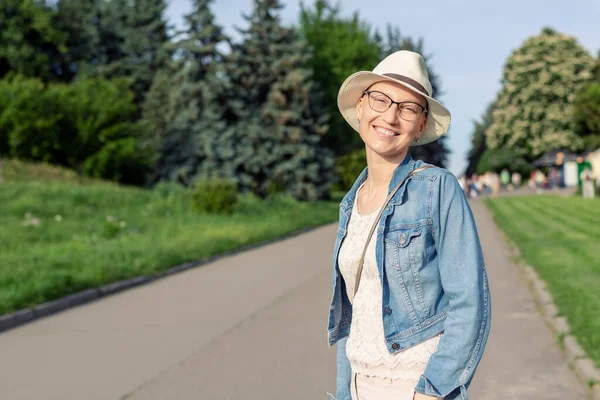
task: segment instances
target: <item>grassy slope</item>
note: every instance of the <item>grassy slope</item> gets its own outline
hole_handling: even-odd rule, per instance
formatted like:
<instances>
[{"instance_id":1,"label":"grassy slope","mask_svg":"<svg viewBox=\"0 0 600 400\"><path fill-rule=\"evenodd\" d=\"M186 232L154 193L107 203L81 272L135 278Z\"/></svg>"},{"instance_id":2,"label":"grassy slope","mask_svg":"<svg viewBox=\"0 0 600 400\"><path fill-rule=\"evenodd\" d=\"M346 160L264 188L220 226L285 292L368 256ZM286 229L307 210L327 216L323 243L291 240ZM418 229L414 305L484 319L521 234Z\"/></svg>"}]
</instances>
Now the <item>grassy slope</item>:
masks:
<instances>
[{"instance_id":1,"label":"grassy slope","mask_svg":"<svg viewBox=\"0 0 600 400\"><path fill-rule=\"evenodd\" d=\"M578 198L540 197L505 198L489 200L488 205L492 212L497 223L518 246L525 261L536 269L546 282L562 315L566 316L574 333L585 350L600 367L600 201Z\"/></svg>"},{"instance_id":2,"label":"grassy slope","mask_svg":"<svg viewBox=\"0 0 600 400\"><path fill-rule=\"evenodd\" d=\"M186 191L167 191L127 188L105 183L79 185L59 180L42 182L16 179L0 184L0 314L54 299L70 293L122 279L160 271L183 262L200 259L248 244L277 237L305 227L316 226L336 220L338 215L337 202L300 203L284 196L263 202L250 196L243 198L232 216L204 215L193 211Z\"/></svg>"}]
</instances>

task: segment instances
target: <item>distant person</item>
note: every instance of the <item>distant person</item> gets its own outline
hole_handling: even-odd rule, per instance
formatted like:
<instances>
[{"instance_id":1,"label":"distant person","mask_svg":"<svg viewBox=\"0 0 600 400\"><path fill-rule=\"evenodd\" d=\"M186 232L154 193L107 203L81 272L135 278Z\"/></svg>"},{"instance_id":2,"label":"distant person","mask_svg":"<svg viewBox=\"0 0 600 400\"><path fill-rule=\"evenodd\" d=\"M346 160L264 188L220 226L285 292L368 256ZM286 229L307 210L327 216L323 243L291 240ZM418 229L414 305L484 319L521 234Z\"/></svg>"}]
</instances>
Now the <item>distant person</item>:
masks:
<instances>
[{"instance_id":1,"label":"distant person","mask_svg":"<svg viewBox=\"0 0 600 400\"><path fill-rule=\"evenodd\" d=\"M548 177L549 179L549 187L550 189L554 189L558 187L558 176L557 169L553 167L551 167L549 173Z\"/></svg>"},{"instance_id":2,"label":"distant person","mask_svg":"<svg viewBox=\"0 0 600 400\"><path fill-rule=\"evenodd\" d=\"M590 168L586 167L579 176L582 182L582 186L583 198L587 199L591 199L595 197L595 191L594 184L595 176Z\"/></svg>"},{"instance_id":3,"label":"distant person","mask_svg":"<svg viewBox=\"0 0 600 400\"><path fill-rule=\"evenodd\" d=\"M469 187L469 194L471 198L478 198L481 193L481 189L482 185L479 177L476 173L472 175L471 179L471 183Z\"/></svg>"},{"instance_id":4,"label":"distant person","mask_svg":"<svg viewBox=\"0 0 600 400\"><path fill-rule=\"evenodd\" d=\"M543 172L539 170L536 170L534 179L535 181L535 185L537 189L538 193L540 192L543 187L543 184L546 178Z\"/></svg>"},{"instance_id":5,"label":"distant person","mask_svg":"<svg viewBox=\"0 0 600 400\"><path fill-rule=\"evenodd\" d=\"M512 176L511 177L511 181L515 189L519 189L521 185L522 176L521 175L519 172L513 172Z\"/></svg>"},{"instance_id":6,"label":"distant person","mask_svg":"<svg viewBox=\"0 0 600 400\"><path fill-rule=\"evenodd\" d=\"M501 181L497 173L493 172L489 172L489 174L487 180L488 183L490 188L490 193L492 197L497 197L499 194L501 185Z\"/></svg>"},{"instance_id":7,"label":"distant person","mask_svg":"<svg viewBox=\"0 0 600 400\"><path fill-rule=\"evenodd\" d=\"M501 170L500 176L500 180L502 185L502 189L506 191L510 182L510 175L509 171L505 168Z\"/></svg>"},{"instance_id":8,"label":"distant person","mask_svg":"<svg viewBox=\"0 0 600 400\"><path fill-rule=\"evenodd\" d=\"M537 171L537 168L536 170L532 170L530 173L530 175L528 183L528 186L533 192L536 188L536 183L535 179Z\"/></svg>"},{"instance_id":9,"label":"distant person","mask_svg":"<svg viewBox=\"0 0 600 400\"><path fill-rule=\"evenodd\" d=\"M357 72L346 79L338 92L338 106L344 119L360 136L365 145L367 165L340 204L341 211L335 244L333 270L333 295L329 310L328 338L330 346L337 343L337 399L344 400L453 400L464 399L487 342L490 326L490 296L477 229L468 202L457 180L449 171L414 160L408 153L409 148L435 141L447 132L450 122L450 112L431 96L432 90L424 60L419 54L408 51L398 51L385 58L372 71Z\"/></svg>"}]
</instances>

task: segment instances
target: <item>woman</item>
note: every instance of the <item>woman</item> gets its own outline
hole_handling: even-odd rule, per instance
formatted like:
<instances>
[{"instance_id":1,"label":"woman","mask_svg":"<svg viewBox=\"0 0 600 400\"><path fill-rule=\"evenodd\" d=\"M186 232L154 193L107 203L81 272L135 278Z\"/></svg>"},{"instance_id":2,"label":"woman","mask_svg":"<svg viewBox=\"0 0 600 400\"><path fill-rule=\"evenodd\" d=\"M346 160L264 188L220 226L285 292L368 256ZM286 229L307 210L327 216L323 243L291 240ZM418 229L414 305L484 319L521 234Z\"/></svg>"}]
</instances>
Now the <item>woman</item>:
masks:
<instances>
[{"instance_id":1,"label":"woman","mask_svg":"<svg viewBox=\"0 0 600 400\"><path fill-rule=\"evenodd\" d=\"M330 346L337 343L337 400L382 400L467 399L467 390L485 347L490 327L490 297L481 249L473 217L463 191L454 176L444 169L429 166L408 156L409 147L433 142L447 132L450 122L450 112L431 96L432 92L424 60L418 53L399 51L387 57L371 72L359 72L352 75L341 86L338 97L338 106L344 118L361 136L366 148L367 166L340 204L340 218L334 252L333 297L330 308L328 332Z\"/></svg>"}]
</instances>

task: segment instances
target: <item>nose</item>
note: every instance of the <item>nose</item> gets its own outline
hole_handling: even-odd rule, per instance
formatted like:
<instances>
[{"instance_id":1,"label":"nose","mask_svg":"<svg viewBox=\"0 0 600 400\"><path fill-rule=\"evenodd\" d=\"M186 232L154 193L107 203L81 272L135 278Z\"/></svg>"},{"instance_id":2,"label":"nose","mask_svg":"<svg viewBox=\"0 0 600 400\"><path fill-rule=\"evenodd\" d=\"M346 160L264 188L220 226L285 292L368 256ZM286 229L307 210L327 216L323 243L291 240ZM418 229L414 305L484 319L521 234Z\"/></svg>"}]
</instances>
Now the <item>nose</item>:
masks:
<instances>
[{"instance_id":1,"label":"nose","mask_svg":"<svg viewBox=\"0 0 600 400\"><path fill-rule=\"evenodd\" d=\"M397 124L399 120L399 116L398 115L399 113L398 104L392 104L383 114L383 118L386 123L391 124Z\"/></svg>"}]
</instances>

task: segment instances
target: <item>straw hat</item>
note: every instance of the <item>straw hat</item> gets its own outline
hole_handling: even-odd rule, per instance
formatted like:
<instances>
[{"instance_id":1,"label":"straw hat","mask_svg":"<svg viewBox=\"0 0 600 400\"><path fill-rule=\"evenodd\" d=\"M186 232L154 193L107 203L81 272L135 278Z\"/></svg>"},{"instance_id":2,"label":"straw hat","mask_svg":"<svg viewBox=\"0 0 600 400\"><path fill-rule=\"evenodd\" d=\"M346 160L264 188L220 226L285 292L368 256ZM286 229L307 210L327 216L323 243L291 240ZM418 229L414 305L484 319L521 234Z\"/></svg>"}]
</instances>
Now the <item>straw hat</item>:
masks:
<instances>
[{"instance_id":1,"label":"straw hat","mask_svg":"<svg viewBox=\"0 0 600 400\"><path fill-rule=\"evenodd\" d=\"M377 82L388 81L397 83L426 98L428 103L428 110L426 126L418 142L413 142L411 146L423 145L434 141L445 134L450 126L451 114L440 102L431 97L432 89L427 70L423 57L419 54L411 51L401 50L390 55L378 64L373 71L361 71L353 74L346 79L340 88L338 95L338 107L342 115L351 127L357 131L359 130L356 112L356 105L365 90Z\"/></svg>"}]
</instances>

